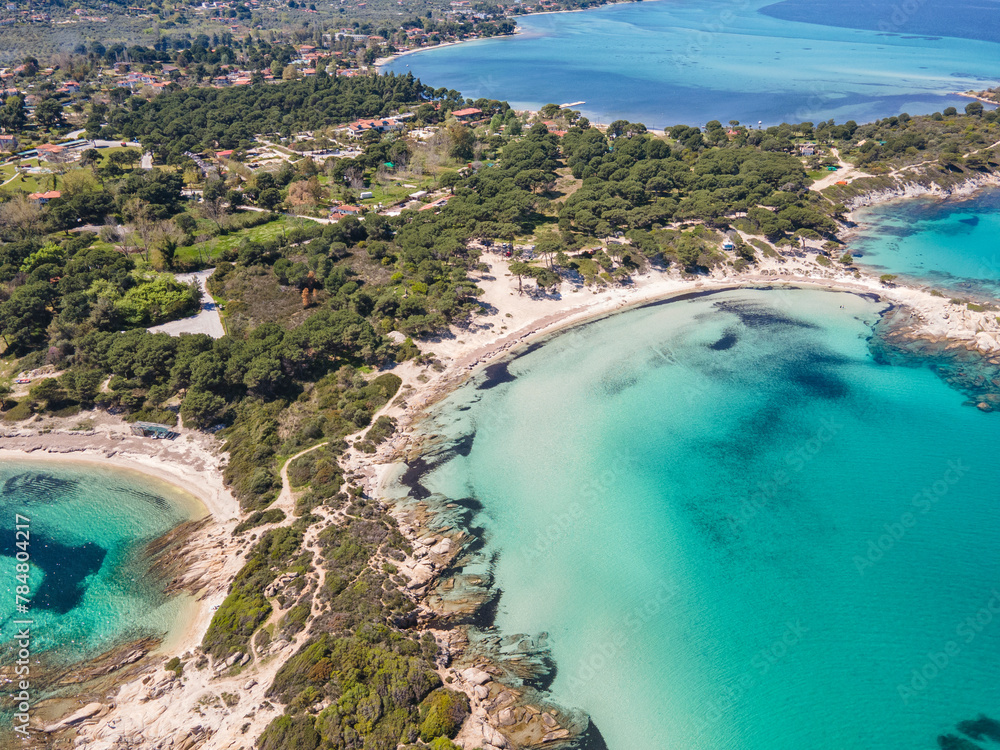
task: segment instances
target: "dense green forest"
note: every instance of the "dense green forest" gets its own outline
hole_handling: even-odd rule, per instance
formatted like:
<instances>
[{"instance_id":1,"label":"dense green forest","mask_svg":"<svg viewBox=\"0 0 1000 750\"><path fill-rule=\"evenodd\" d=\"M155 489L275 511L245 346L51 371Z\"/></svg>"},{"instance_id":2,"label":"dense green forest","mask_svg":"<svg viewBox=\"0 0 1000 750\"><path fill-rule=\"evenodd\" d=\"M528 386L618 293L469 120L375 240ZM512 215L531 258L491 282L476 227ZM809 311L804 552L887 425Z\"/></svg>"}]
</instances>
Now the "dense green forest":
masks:
<instances>
[{"instance_id":1,"label":"dense green forest","mask_svg":"<svg viewBox=\"0 0 1000 750\"><path fill-rule=\"evenodd\" d=\"M129 97L126 106L108 112L107 133L139 140L170 163L176 163L186 151L214 148L221 149L248 148L256 136L263 134L287 134L348 122L359 117L381 117L394 113L404 106L431 100L436 91L425 87L410 74L343 78L323 74L314 78L288 82L278 86L248 86L225 89L193 88L163 94L148 101L139 97Z\"/></svg>"}]
</instances>

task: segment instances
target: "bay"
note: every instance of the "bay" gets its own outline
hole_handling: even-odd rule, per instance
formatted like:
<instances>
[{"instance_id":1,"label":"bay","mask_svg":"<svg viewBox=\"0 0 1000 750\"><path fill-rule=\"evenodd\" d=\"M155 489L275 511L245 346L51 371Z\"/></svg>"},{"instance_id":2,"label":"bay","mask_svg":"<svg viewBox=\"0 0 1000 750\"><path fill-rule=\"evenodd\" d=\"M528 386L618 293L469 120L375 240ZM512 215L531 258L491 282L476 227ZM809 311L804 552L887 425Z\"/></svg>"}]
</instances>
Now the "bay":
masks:
<instances>
[{"instance_id":1,"label":"bay","mask_svg":"<svg viewBox=\"0 0 1000 750\"><path fill-rule=\"evenodd\" d=\"M97 467L87 464L19 460L0 463L0 517L5 521L0 533L0 643L10 644L19 630L15 620L32 620L32 658L43 656L48 664L66 666L97 656L128 640L167 634L184 608L181 599L164 594L165 582L156 574L144 552L145 546L185 521L205 513L194 498L166 483L126 469ZM27 583L19 580L18 553L28 553L30 567ZM28 587L22 601L15 598L19 585ZM27 535L16 536L17 523L27 527ZM17 603L28 600L27 612L19 612Z\"/></svg>"},{"instance_id":2,"label":"bay","mask_svg":"<svg viewBox=\"0 0 1000 750\"><path fill-rule=\"evenodd\" d=\"M993 299L1000 297L1000 189L988 189L968 198L943 200L936 198L924 198L894 202L858 211L857 219L866 229L849 242L852 252L858 253L858 262L878 273L892 273L911 283L927 284L951 294Z\"/></svg>"},{"instance_id":3,"label":"bay","mask_svg":"<svg viewBox=\"0 0 1000 750\"><path fill-rule=\"evenodd\" d=\"M800 290L739 290L637 309L567 331L508 365L505 379L480 376L439 405L424 430L462 442L462 451L421 481L444 498L475 497L483 507L473 520L487 539L480 571L491 570L502 593L495 625L503 633L546 634L558 670L550 692L556 702L588 711L611 749L662 747L792 750L800 747L929 749L964 721L996 713L1000 700L1000 608L996 572L1000 567L999 468L992 456L1000 435L997 417L963 405L964 398L927 368L879 365L868 344L882 305L851 294Z\"/></svg>"},{"instance_id":4,"label":"bay","mask_svg":"<svg viewBox=\"0 0 1000 750\"><path fill-rule=\"evenodd\" d=\"M773 16L763 0L706 0L698 3L666 0L607 6L580 12L519 16L520 33L513 37L481 40L407 54L385 65L382 70L414 74L430 86L456 89L467 97L506 100L520 108L585 101L578 109L597 123L625 119L659 128L676 124L703 125L710 120L738 120L746 124L835 120L864 122L902 112L925 114L969 103L953 93L997 85L1000 35L989 31L983 39L943 35L957 32L951 16L977 7L971 0L945 4L921 4L921 24L940 20L941 31L934 35L908 33L908 25L893 20L900 4L892 0L872 0L861 15L829 3L798 3L794 21ZM844 28L858 17L867 28Z\"/></svg>"}]
</instances>

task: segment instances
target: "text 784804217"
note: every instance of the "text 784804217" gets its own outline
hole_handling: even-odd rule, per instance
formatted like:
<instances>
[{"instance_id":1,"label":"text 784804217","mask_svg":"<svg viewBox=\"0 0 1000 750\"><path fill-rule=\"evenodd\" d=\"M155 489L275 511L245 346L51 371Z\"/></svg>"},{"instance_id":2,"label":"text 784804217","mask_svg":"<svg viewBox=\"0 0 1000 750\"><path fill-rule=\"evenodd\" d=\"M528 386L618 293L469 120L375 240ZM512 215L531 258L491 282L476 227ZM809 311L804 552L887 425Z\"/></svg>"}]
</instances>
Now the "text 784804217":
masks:
<instances>
[{"instance_id":1,"label":"text 784804217","mask_svg":"<svg viewBox=\"0 0 1000 750\"><path fill-rule=\"evenodd\" d=\"M31 695L30 669L31 639L31 628L33 621L27 617L31 606L29 577L30 571L30 518L16 513L15 522L15 533L16 561L15 572L16 582L14 587L16 608L19 618L13 621L18 631L12 643L15 653L15 679L14 686L18 689L10 695L14 705L13 726L14 731L26 737L28 730Z\"/></svg>"}]
</instances>

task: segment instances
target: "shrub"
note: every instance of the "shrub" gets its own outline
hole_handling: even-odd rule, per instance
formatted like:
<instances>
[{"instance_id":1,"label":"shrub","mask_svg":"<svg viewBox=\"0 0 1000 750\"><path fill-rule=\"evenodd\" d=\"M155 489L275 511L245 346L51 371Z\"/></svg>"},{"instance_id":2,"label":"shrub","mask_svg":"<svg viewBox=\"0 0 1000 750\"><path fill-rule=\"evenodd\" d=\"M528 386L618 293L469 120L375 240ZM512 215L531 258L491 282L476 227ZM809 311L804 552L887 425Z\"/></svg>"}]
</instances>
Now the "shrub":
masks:
<instances>
[{"instance_id":1,"label":"shrub","mask_svg":"<svg viewBox=\"0 0 1000 750\"><path fill-rule=\"evenodd\" d=\"M278 523L285 519L285 514L281 509L275 508L262 511L256 511L234 528L234 534L240 534L255 527L267 524Z\"/></svg>"},{"instance_id":2,"label":"shrub","mask_svg":"<svg viewBox=\"0 0 1000 750\"><path fill-rule=\"evenodd\" d=\"M320 739L311 717L302 715L294 717L283 715L273 719L258 739L257 746L260 750L314 750L320 745Z\"/></svg>"},{"instance_id":3,"label":"shrub","mask_svg":"<svg viewBox=\"0 0 1000 750\"><path fill-rule=\"evenodd\" d=\"M469 712L469 705L467 697L463 694L443 688L441 688L431 693L422 703L420 709L422 720L420 728L420 738L426 742L442 736L450 738L455 736Z\"/></svg>"},{"instance_id":4,"label":"shrub","mask_svg":"<svg viewBox=\"0 0 1000 750\"><path fill-rule=\"evenodd\" d=\"M34 413L29 399L25 398L3 413L3 420L11 422L21 421L30 418Z\"/></svg>"},{"instance_id":5,"label":"shrub","mask_svg":"<svg viewBox=\"0 0 1000 750\"><path fill-rule=\"evenodd\" d=\"M264 590L282 570L288 567L301 544L302 531L293 527L281 527L265 532L249 554L246 563L235 578L228 595L214 616L203 640L202 648L217 659L223 659L238 651L247 651L250 638L258 627L267 620L272 610L271 604L263 595Z\"/></svg>"}]
</instances>

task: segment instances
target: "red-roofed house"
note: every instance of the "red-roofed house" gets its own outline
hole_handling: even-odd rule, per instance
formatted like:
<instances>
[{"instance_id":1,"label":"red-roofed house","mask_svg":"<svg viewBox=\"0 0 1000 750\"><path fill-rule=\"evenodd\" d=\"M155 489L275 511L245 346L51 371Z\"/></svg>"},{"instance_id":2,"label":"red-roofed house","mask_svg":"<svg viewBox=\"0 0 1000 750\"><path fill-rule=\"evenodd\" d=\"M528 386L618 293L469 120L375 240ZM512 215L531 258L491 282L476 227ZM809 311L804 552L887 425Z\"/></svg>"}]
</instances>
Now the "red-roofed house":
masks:
<instances>
[{"instance_id":1,"label":"red-roofed house","mask_svg":"<svg viewBox=\"0 0 1000 750\"><path fill-rule=\"evenodd\" d=\"M57 144L42 144L36 147L39 159L45 159L45 160L57 158L65 151L65 147Z\"/></svg>"},{"instance_id":2,"label":"red-roofed house","mask_svg":"<svg viewBox=\"0 0 1000 750\"><path fill-rule=\"evenodd\" d=\"M360 207L346 204L341 204L332 208L330 212L330 218L342 218L348 216L358 216L362 214L364 210Z\"/></svg>"},{"instance_id":3,"label":"red-roofed house","mask_svg":"<svg viewBox=\"0 0 1000 750\"><path fill-rule=\"evenodd\" d=\"M460 121L466 121L474 119L477 116L482 114L481 110L477 108L465 108L463 109L452 111L453 116Z\"/></svg>"},{"instance_id":4,"label":"red-roofed house","mask_svg":"<svg viewBox=\"0 0 1000 750\"><path fill-rule=\"evenodd\" d=\"M29 195L29 199L43 205L53 199L61 197L61 191L55 190L42 193L33 193Z\"/></svg>"},{"instance_id":5,"label":"red-roofed house","mask_svg":"<svg viewBox=\"0 0 1000 750\"><path fill-rule=\"evenodd\" d=\"M371 131L382 133L400 129L401 125L395 119L360 119L348 125L347 130L348 134L353 138L358 138Z\"/></svg>"}]
</instances>

